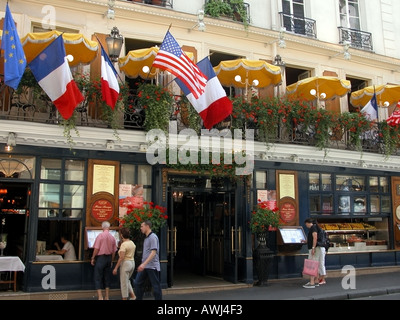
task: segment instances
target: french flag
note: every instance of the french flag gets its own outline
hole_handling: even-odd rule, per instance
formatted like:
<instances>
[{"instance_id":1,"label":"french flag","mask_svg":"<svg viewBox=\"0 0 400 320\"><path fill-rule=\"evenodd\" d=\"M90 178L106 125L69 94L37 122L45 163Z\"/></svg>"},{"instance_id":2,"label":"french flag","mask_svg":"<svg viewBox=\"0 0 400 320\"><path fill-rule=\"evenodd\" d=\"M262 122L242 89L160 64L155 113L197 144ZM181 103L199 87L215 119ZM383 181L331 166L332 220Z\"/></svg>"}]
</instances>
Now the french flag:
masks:
<instances>
[{"instance_id":1,"label":"french flag","mask_svg":"<svg viewBox=\"0 0 400 320\"><path fill-rule=\"evenodd\" d=\"M102 96L102 100L114 110L119 94L120 90L117 78L117 73L108 56L102 46L101 49L101 80Z\"/></svg>"},{"instance_id":2,"label":"french flag","mask_svg":"<svg viewBox=\"0 0 400 320\"><path fill-rule=\"evenodd\" d=\"M29 64L29 66L40 87L44 90L58 110L61 116L67 121L72 115L77 105L85 99L73 79L71 71L69 67L62 36L59 36L50 44L34 59Z\"/></svg>"},{"instance_id":3,"label":"french flag","mask_svg":"<svg viewBox=\"0 0 400 320\"><path fill-rule=\"evenodd\" d=\"M203 121L204 126L206 129L210 129L215 125L227 118L232 112L232 104L215 73L210 61L207 57L196 64L207 79L206 87L203 92L197 99L180 79L175 79L175 80L186 96L192 105L199 114Z\"/></svg>"}]
</instances>

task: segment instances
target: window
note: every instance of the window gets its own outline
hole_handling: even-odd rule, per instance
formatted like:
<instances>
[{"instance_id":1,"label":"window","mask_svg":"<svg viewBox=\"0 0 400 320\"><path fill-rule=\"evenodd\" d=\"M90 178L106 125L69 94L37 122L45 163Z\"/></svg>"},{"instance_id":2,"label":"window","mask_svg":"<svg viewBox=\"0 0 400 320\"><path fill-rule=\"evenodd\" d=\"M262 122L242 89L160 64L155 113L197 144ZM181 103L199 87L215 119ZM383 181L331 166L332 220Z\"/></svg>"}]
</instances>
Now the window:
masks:
<instances>
[{"instance_id":1,"label":"window","mask_svg":"<svg viewBox=\"0 0 400 320\"><path fill-rule=\"evenodd\" d=\"M305 22L304 5L303 0L282 0L282 7L284 16L283 21L284 19L284 26L288 32L294 32L298 34L305 34Z\"/></svg>"},{"instance_id":2,"label":"window","mask_svg":"<svg viewBox=\"0 0 400 320\"><path fill-rule=\"evenodd\" d=\"M39 193L38 228L37 238L36 261L51 261L68 259L68 256L64 256L59 254L51 255L47 254L47 250L55 250L62 249L64 245L61 241L61 236L72 243L78 260L80 256L79 252L81 238L82 221L85 203L86 185L85 177L86 175L86 167L84 161L69 159L59 159L45 158L41 160Z\"/></svg>"},{"instance_id":3,"label":"window","mask_svg":"<svg viewBox=\"0 0 400 320\"><path fill-rule=\"evenodd\" d=\"M339 5L340 14L341 26L345 28L356 29L354 30L359 30L361 29L359 13L359 7L358 0L340 0Z\"/></svg>"},{"instance_id":4,"label":"window","mask_svg":"<svg viewBox=\"0 0 400 320\"><path fill-rule=\"evenodd\" d=\"M376 176L356 176L309 173L309 204L311 215L337 215L353 217L366 216L374 216L378 215L385 216L389 216L391 199L390 194L390 183L389 178Z\"/></svg>"},{"instance_id":5,"label":"window","mask_svg":"<svg viewBox=\"0 0 400 320\"><path fill-rule=\"evenodd\" d=\"M149 165L139 165L125 164L121 164L120 177L120 184L127 184L143 186L143 197L144 201L151 201L152 191L151 184L152 186L152 167Z\"/></svg>"}]
</instances>

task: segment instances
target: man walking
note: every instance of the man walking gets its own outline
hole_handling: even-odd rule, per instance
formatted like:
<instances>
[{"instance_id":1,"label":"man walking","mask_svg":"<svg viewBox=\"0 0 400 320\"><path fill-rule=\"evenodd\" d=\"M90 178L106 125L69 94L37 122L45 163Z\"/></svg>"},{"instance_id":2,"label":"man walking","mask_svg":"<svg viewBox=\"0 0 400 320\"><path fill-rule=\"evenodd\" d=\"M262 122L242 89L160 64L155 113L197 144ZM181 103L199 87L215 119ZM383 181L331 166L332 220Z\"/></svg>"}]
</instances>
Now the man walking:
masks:
<instances>
[{"instance_id":1,"label":"man walking","mask_svg":"<svg viewBox=\"0 0 400 320\"><path fill-rule=\"evenodd\" d=\"M114 260L115 254L117 250L116 240L113 235L109 231L110 227L110 223L107 221L103 221L102 226L103 232L99 234L96 238L93 246L94 248L93 254L91 259L91 263L94 267L94 276L95 288L98 293L98 300L109 300L109 291L111 284L111 273L112 261ZM102 288L105 288L105 297L103 298Z\"/></svg>"},{"instance_id":2,"label":"man walking","mask_svg":"<svg viewBox=\"0 0 400 320\"><path fill-rule=\"evenodd\" d=\"M162 293L160 279L160 272L159 249L159 240L157 236L151 229L152 225L151 221L147 220L141 224L141 231L146 237L143 244L143 248L142 263L138 266L137 273L135 281L135 291L137 300L143 300L145 282L148 277L152 286L155 300L162 300Z\"/></svg>"}]
</instances>

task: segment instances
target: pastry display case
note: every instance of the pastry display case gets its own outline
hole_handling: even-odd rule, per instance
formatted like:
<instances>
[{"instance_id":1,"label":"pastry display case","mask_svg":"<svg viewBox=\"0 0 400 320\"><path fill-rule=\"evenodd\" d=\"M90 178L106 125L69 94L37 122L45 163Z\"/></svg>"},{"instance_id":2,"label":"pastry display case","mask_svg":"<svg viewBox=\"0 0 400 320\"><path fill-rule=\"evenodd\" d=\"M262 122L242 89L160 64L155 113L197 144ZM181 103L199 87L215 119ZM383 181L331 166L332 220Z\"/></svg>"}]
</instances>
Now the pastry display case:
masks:
<instances>
[{"instance_id":1,"label":"pastry display case","mask_svg":"<svg viewBox=\"0 0 400 320\"><path fill-rule=\"evenodd\" d=\"M328 252L330 253L339 252L372 251L388 250L389 236L388 232L387 219L382 219L382 221L368 222L361 222L319 223L320 227L327 232L331 243L331 247Z\"/></svg>"}]
</instances>

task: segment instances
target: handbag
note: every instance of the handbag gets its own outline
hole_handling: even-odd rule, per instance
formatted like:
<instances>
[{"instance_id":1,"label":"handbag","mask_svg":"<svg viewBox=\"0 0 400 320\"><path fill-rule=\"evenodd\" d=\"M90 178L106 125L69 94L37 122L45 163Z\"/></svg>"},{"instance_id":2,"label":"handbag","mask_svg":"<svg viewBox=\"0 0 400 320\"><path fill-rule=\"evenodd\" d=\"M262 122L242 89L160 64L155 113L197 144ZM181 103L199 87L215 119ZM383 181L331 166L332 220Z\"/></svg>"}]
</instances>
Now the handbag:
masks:
<instances>
[{"instance_id":1,"label":"handbag","mask_svg":"<svg viewBox=\"0 0 400 320\"><path fill-rule=\"evenodd\" d=\"M308 259L304 259L303 275L307 275L316 277L318 276L319 262L314 260Z\"/></svg>"}]
</instances>

